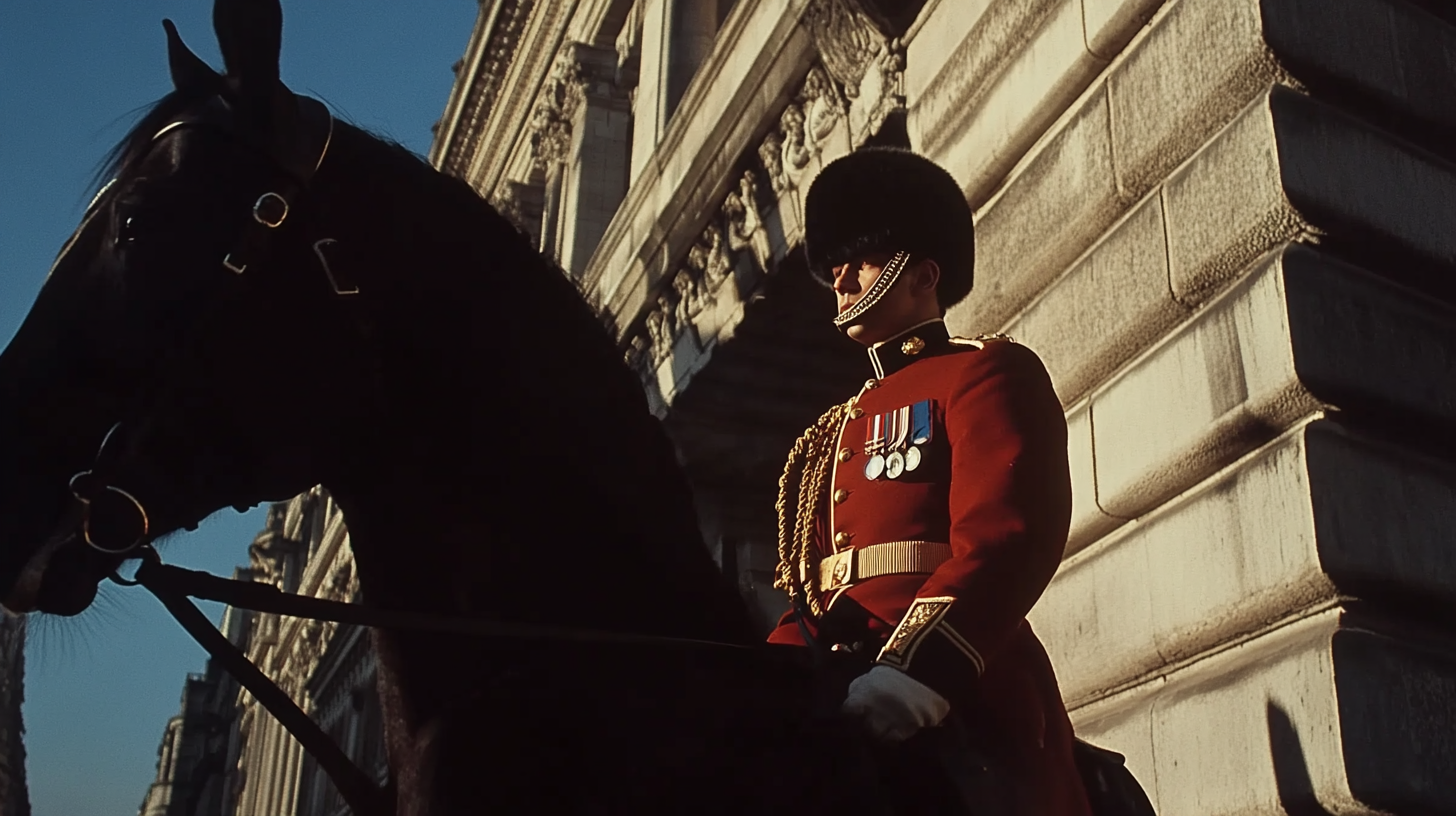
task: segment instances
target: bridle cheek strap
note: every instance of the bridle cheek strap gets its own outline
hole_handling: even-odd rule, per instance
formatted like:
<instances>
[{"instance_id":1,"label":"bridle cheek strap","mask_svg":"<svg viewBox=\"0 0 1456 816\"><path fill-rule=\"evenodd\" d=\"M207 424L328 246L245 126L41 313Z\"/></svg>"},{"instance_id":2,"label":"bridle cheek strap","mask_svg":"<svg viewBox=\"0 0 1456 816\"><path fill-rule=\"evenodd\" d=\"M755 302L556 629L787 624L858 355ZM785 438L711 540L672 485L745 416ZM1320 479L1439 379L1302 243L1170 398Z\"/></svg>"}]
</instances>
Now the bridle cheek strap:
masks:
<instances>
[{"instance_id":1,"label":"bridle cheek strap","mask_svg":"<svg viewBox=\"0 0 1456 816\"><path fill-rule=\"evenodd\" d=\"M280 84L277 92L284 97L281 106L286 111L292 102L292 120L280 138L271 139L265 144L251 143L283 171L277 184L258 198L237 242L221 263L226 269L240 275L268 255L274 231L283 226L298 198L307 188L326 157L332 141L334 120L324 104L313 98L294 94ZM232 107L220 97L214 97L197 113L176 119L158 130L153 141L179 127L198 124L216 127L248 142L245 134L239 134ZM339 286L335 284L335 292L346 294Z\"/></svg>"},{"instance_id":2,"label":"bridle cheek strap","mask_svg":"<svg viewBox=\"0 0 1456 816\"><path fill-rule=\"evenodd\" d=\"M334 121L326 106L312 98L290 94L296 102L298 115L297 124L298 139L271 146L266 151L284 172L284 177L274 189L263 194L256 201L237 244L223 259L223 266L236 274L244 274L249 267L267 256L273 233L285 223L293 206L325 159L332 139Z\"/></svg>"}]
</instances>

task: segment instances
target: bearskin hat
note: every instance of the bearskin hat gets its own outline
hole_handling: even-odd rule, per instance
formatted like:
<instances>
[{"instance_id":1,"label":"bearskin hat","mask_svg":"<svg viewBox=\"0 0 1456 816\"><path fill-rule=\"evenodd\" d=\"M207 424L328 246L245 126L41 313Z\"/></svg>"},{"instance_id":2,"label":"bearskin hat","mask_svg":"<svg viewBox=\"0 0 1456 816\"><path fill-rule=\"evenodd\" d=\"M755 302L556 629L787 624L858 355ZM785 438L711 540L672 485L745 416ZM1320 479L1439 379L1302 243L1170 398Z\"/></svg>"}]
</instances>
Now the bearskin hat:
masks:
<instances>
[{"instance_id":1,"label":"bearskin hat","mask_svg":"<svg viewBox=\"0 0 1456 816\"><path fill-rule=\"evenodd\" d=\"M944 309L962 300L972 289L974 260L974 224L971 210L958 184L949 173L928 159L902 148L867 146L827 165L813 182L805 199L805 249L810 272L822 281L832 281L832 268L860 254L903 251L935 260L942 271L936 296Z\"/></svg>"}]
</instances>

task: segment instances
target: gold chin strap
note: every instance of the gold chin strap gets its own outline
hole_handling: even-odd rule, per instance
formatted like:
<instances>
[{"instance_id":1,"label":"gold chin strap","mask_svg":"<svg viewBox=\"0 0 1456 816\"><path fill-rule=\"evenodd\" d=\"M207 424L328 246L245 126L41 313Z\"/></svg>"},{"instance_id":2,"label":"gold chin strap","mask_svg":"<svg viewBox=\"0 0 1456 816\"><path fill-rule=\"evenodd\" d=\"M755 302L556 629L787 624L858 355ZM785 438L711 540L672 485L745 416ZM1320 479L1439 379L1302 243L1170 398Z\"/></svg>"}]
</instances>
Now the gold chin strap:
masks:
<instances>
[{"instance_id":1,"label":"gold chin strap","mask_svg":"<svg viewBox=\"0 0 1456 816\"><path fill-rule=\"evenodd\" d=\"M893 286L904 269L909 259L909 252L899 251L894 254L862 297L848 310L836 316L833 321L836 328L843 330L851 323L859 318L876 305Z\"/></svg>"}]
</instances>

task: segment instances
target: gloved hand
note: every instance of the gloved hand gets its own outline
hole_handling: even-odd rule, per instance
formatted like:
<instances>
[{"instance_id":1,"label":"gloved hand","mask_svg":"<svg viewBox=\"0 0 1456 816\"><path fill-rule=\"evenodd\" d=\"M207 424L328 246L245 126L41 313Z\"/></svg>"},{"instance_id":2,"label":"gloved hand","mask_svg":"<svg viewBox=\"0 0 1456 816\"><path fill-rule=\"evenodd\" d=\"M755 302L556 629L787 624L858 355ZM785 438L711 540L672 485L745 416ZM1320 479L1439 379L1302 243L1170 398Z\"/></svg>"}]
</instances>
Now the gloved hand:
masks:
<instances>
[{"instance_id":1,"label":"gloved hand","mask_svg":"<svg viewBox=\"0 0 1456 816\"><path fill-rule=\"evenodd\" d=\"M888 666L878 665L851 682L841 710L844 714L859 718L874 737L897 744L923 728L938 725L950 712L950 704L940 694L901 671Z\"/></svg>"}]
</instances>

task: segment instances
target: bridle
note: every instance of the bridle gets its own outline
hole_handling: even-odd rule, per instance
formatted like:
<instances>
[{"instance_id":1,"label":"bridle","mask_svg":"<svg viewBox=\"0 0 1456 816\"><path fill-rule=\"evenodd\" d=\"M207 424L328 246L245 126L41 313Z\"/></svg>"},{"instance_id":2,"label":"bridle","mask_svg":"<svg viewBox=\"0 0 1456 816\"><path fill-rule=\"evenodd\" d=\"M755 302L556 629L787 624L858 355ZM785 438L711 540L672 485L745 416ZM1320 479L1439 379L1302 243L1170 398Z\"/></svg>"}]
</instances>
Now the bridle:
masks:
<instances>
[{"instance_id":1,"label":"bridle","mask_svg":"<svg viewBox=\"0 0 1456 816\"><path fill-rule=\"evenodd\" d=\"M245 142L264 155L279 172L271 188L256 199L232 249L220 260L223 268L239 276L268 256L276 230L283 226L298 201L327 157L334 133L334 119L324 104L310 97L294 95L280 84L279 99L284 105L292 102L294 128L290 138L249 139L239 132L232 105L217 95L159 128L150 139L154 144L168 134L188 127L203 127L221 131ZM106 459L123 424L117 421L104 436L91 467L72 476L68 487L81 506L82 533L85 544L104 554L126 556L147 542L152 521L144 505L134 493L105 481ZM121 497L133 510L137 519L137 536L119 544L99 541L92 531L91 519L93 504L104 495ZM313 250L336 296L355 296L360 288L331 263L323 249L338 242L331 237L314 241ZM84 230L112 182L99 192L77 234ZM57 265L75 242L74 236L57 259Z\"/></svg>"},{"instance_id":2,"label":"bridle","mask_svg":"<svg viewBox=\"0 0 1456 816\"><path fill-rule=\"evenodd\" d=\"M91 467L72 476L68 487L81 506L82 537L86 545L110 557L138 557L142 563L131 580L113 571L109 580L124 586L142 586L154 594L179 622L316 760L352 811L360 816L393 816L395 802L284 692L208 620L188 598L202 598L257 612L400 630L427 631L480 637L743 651L747 646L684 638L505 623L484 619L380 609L281 592L271 585L231 580L163 564L149 542L152 521L142 501L131 492L108 482L105 476L123 425L118 421L104 436ZM269 257L276 231L286 222L326 158L335 122L322 102L281 90L297 103L296 132L288 138L270 138L263 144L252 142L279 169L278 181L256 200L239 238L220 263L229 272L241 276ZM123 542L103 542L93 529L92 506L106 496L118 497L135 512L137 535ZM210 127L242 139L227 102L215 96L193 112L178 117L157 131L152 141L183 127ZM330 250L338 242L328 237L311 241L312 250L336 296L353 298L361 292L344 268L330 261ZM62 254L62 258L85 228L106 191L105 187Z\"/></svg>"}]
</instances>

